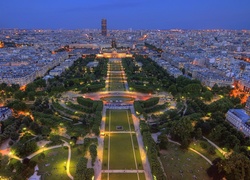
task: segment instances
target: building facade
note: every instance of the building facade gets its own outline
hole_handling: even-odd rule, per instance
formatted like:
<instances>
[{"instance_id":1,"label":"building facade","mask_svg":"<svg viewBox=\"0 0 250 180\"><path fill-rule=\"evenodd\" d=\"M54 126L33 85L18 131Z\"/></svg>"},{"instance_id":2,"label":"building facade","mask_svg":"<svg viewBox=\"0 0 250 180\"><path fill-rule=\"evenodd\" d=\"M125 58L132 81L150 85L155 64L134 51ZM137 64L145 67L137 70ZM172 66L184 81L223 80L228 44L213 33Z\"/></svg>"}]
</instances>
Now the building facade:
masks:
<instances>
[{"instance_id":1,"label":"building facade","mask_svg":"<svg viewBox=\"0 0 250 180\"><path fill-rule=\"evenodd\" d=\"M246 136L250 136L250 127L249 125L250 117L246 112L245 110L241 109L229 109L226 115L226 120L230 122L235 128L245 134Z\"/></svg>"},{"instance_id":2,"label":"building facade","mask_svg":"<svg viewBox=\"0 0 250 180\"><path fill-rule=\"evenodd\" d=\"M246 103L245 108L245 109L250 115L250 96L249 96Z\"/></svg>"},{"instance_id":3,"label":"building facade","mask_svg":"<svg viewBox=\"0 0 250 180\"><path fill-rule=\"evenodd\" d=\"M101 33L103 36L107 36L107 20L106 19L102 19L101 22Z\"/></svg>"},{"instance_id":4,"label":"building facade","mask_svg":"<svg viewBox=\"0 0 250 180\"><path fill-rule=\"evenodd\" d=\"M12 115L12 113L11 109L10 109L7 107L0 107L0 121L4 121L5 120L10 116Z\"/></svg>"}]
</instances>

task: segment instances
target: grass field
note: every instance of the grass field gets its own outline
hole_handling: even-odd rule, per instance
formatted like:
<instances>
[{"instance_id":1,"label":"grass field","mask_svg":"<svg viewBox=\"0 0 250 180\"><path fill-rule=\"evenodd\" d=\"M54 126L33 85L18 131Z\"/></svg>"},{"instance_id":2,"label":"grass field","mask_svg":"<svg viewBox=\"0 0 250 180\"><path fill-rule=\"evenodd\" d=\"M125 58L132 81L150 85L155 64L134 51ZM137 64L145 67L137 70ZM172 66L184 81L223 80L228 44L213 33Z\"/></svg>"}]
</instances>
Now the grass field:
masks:
<instances>
[{"instance_id":1,"label":"grass field","mask_svg":"<svg viewBox=\"0 0 250 180\"><path fill-rule=\"evenodd\" d=\"M134 128L133 122L130 111L126 110L107 110L106 114L105 131L106 131L104 139L104 143L103 160L102 169L105 170L143 170L143 168L137 140ZM138 179L137 173L109 173L109 180L116 179L129 179L133 180L134 179ZM116 126L123 126L123 133L116 130ZM140 179L144 180L145 178L143 173L139 174ZM107 175L105 172L102 176L102 179L107 179ZM108 133L110 131L114 131L118 133Z\"/></svg>"},{"instance_id":2,"label":"grass field","mask_svg":"<svg viewBox=\"0 0 250 180\"><path fill-rule=\"evenodd\" d=\"M109 179L110 180L138 180L137 174L133 173L135 174L123 173L111 173L113 174L109 174ZM139 176L140 180L146 180L145 177L146 176L142 173L140 173ZM102 180L107 180L108 176L108 174L104 173L103 175L102 173Z\"/></svg>"},{"instance_id":3,"label":"grass field","mask_svg":"<svg viewBox=\"0 0 250 180\"><path fill-rule=\"evenodd\" d=\"M109 62L110 67L109 65L110 69L110 71L121 71L122 70L121 65L122 65L121 62Z\"/></svg>"},{"instance_id":4,"label":"grass field","mask_svg":"<svg viewBox=\"0 0 250 180\"><path fill-rule=\"evenodd\" d=\"M41 175L42 175L42 180L50 179L57 180L67 180L70 178L67 176L66 169L66 164L68 156L68 149L65 149L63 146L62 148L58 148L50 150L44 152L45 156L46 157L42 160L38 160L38 156L40 155L35 156L33 159L38 162L39 171L38 174Z\"/></svg>"},{"instance_id":5,"label":"grass field","mask_svg":"<svg viewBox=\"0 0 250 180\"><path fill-rule=\"evenodd\" d=\"M82 158L84 154L83 151L84 153L84 146L82 145L75 145L75 146L71 148L71 155L70 168L70 172L73 177L75 176L76 168L76 166L81 156Z\"/></svg>"},{"instance_id":6,"label":"grass field","mask_svg":"<svg viewBox=\"0 0 250 180\"><path fill-rule=\"evenodd\" d=\"M161 155L160 158L162 162L165 171L167 175L168 179L178 180L179 179L197 179L208 180L209 178L206 173L206 169L211 166L208 162L198 155L191 151L185 151L183 150L177 145L170 143L167 150L165 151L161 151Z\"/></svg>"},{"instance_id":7,"label":"grass field","mask_svg":"<svg viewBox=\"0 0 250 180\"><path fill-rule=\"evenodd\" d=\"M112 74L112 71L120 71L122 70L122 66L121 63L110 62L109 69L111 72L109 76L109 86L108 90L113 91L123 91L125 90L124 79L122 73L115 73L113 72Z\"/></svg>"},{"instance_id":8,"label":"grass field","mask_svg":"<svg viewBox=\"0 0 250 180\"><path fill-rule=\"evenodd\" d=\"M108 126L106 126L106 131L108 131L109 129L109 124L110 122L110 131L117 131L116 126L121 126L123 127L123 131L128 131L129 129L128 118L128 114L129 114L127 110L117 110L115 111L111 110L107 110L107 121L109 121ZM131 128L132 130L132 127Z\"/></svg>"},{"instance_id":9,"label":"grass field","mask_svg":"<svg viewBox=\"0 0 250 180\"><path fill-rule=\"evenodd\" d=\"M108 90L111 91L125 91L125 86L123 82L110 82L109 85Z\"/></svg>"},{"instance_id":10,"label":"grass field","mask_svg":"<svg viewBox=\"0 0 250 180\"><path fill-rule=\"evenodd\" d=\"M130 134L111 134L110 141L110 159L109 166L110 164L110 169L136 169L135 162L132 145L130 137Z\"/></svg>"},{"instance_id":11,"label":"grass field","mask_svg":"<svg viewBox=\"0 0 250 180\"><path fill-rule=\"evenodd\" d=\"M109 90L112 91L124 91L125 89L125 85L123 81L124 81L121 75L111 75L109 78Z\"/></svg>"},{"instance_id":12,"label":"grass field","mask_svg":"<svg viewBox=\"0 0 250 180\"><path fill-rule=\"evenodd\" d=\"M203 141L195 141L197 142L192 142L190 145L190 147L196 150L204 155L209 159L212 161L216 158L220 157L220 158L224 159L225 158L216 148L215 150L216 154L213 155L209 153L208 152L207 150L202 148L200 144L200 142L201 142ZM206 143L208 147L211 146L208 142L204 141L202 142Z\"/></svg>"},{"instance_id":13,"label":"grass field","mask_svg":"<svg viewBox=\"0 0 250 180\"><path fill-rule=\"evenodd\" d=\"M111 79L109 80L114 80L118 79L122 80L123 78L123 74L121 73L110 73L109 78Z\"/></svg>"}]
</instances>

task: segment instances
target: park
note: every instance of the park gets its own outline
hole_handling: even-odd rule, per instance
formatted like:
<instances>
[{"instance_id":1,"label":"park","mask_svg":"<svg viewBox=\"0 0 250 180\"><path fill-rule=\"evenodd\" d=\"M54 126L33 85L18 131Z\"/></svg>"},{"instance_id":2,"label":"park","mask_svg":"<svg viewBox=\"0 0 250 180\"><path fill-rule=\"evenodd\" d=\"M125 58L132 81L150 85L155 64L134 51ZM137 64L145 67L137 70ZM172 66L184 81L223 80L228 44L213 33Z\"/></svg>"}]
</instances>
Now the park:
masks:
<instances>
[{"instance_id":1,"label":"park","mask_svg":"<svg viewBox=\"0 0 250 180\"><path fill-rule=\"evenodd\" d=\"M185 177L203 179L208 179L206 170L210 168L214 159L219 158L223 161L228 161L225 157L230 155L236 147L226 139L223 143L219 142L223 134L236 131L223 123L223 115L214 110L220 108L220 104L216 101L221 101L229 106L234 103L237 105L237 100L215 95L209 97L205 96L215 92L225 95L227 89L223 88L212 89L212 92L202 87L198 81L186 79L182 77L174 79L167 74L147 58L139 56L134 58L114 59L98 59L99 64L95 69L89 70L85 68L88 62L92 62L96 58L90 57L77 61L62 78L50 80L50 91L40 91L47 88L46 82L39 79L27 87L23 94L18 91L15 96L15 101L10 101L9 106L14 108L18 113L14 118L7 120L1 141L5 141L4 136L9 138L9 150L1 151L6 157L1 157L2 162L6 162L5 158L10 156L8 169L0 169L0 173L6 176L13 176L12 171L16 170L15 177L26 177L31 176L36 164L37 175L45 179L83 179L81 178L104 180L126 179L137 180L159 179L163 178L174 179ZM240 134L231 138L238 144L237 137L244 144L246 140ZM36 93L38 98L24 96L37 89L41 90ZM142 69L136 66L136 61L145 63ZM161 139L153 138L155 131L161 135ZM220 145L224 149L222 150L212 143L209 139ZM29 101L29 106L21 102L25 98ZM18 128L18 133L8 133L14 129ZM161 91L165 94L159 103ZM215 127L222 131L215 133ZM208 99L215 97L214 103ZM45 93L49 93L49 97L45 97ZM63 81L66 86L61 86ZM153 125L147 125L148 121ZM23 162L28 163L22 166ZM193 92L193 88L198 90ZM167 106L172 103L172 107Z\"/></svg>"}]
</instances>

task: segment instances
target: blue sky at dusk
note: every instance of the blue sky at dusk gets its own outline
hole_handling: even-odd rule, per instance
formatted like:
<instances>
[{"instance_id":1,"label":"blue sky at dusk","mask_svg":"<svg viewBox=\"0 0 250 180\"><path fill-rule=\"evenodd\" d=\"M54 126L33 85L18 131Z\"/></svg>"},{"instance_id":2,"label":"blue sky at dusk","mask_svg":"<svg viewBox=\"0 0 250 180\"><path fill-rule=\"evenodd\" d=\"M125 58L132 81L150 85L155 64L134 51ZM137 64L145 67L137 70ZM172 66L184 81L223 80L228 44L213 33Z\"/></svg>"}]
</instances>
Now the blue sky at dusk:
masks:
<instances>
[{"instance_id":1,"label":"blue sky at dusk","mask_svg":"<svg viewBox=\"0 0 250 180\"><path fill-rule=\"evenodd\" d=\"M126 29L130 28L137 29L170 29L174 28L189 29L250 29L250 0L123 0L39 0L0 0L0 10L1 14L0 21L0 28L20 28L65 29L77 29L81 28L100 29L100 22L102 18L106 18L108 22L108 29Z\"/></svg>"}]
</instances>

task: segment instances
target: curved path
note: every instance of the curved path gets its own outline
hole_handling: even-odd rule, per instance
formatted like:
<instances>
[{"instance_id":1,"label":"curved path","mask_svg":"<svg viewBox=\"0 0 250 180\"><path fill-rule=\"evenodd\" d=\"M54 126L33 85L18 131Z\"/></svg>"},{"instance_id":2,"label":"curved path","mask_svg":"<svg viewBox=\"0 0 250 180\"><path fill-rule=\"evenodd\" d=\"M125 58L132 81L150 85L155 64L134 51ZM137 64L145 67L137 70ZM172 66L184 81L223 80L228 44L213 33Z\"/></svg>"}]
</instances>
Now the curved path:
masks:
<instances>
[{"instance_id":1,"label":"curved path","mask_svg":"<svg viewBox=\"0 0 250 180\"><path fill-rule=\"evenodd\" d=\"M61 141L64 141L64 146L67 146L68 148L68 155L67 166L66 170L67 168L66 172L67 170L67 174L70 179L74 179L72 175L71 175L69 170L70 168L71 153L71 148L68 142L67 142L63 140Z\"/></svg>"},{"instance_id":2,"label":"curved path","mask_svg":"<svg viewBox=\"0 0 250 180\"><path fill-rule=\"evenodd\" d=\"M202 136L206 141L207 139L208 144L209 143L213 146L222 154L224 155L222 156L226 156L226 154L228 153L223 150L218 146L210 140L203 136Z\"/></svg>"},{"instance_id":3,"label":"curved path","mask_svg":"<svg viewBox=\"0 0 250 180\"><path fill-rule=\"evenodd\" d=\"M67 167L67 171L66 169L67 174L70 179L74 179L72 175L71 175L69 170L70 168L71 151L71 148L67 141L61 140L65 142L64 143L63 145L57 145L49 147L44 147L35 152L25 158L29 158L30 159L39 154L45 151L57 148L64 146L67 146L68 148L68 154ZM20 161L23 159L19 159Z\"/></svg>"},{"instance_id":4,"label":"curved path","mask_svg":"<svg viewBox=\"0 0 250 180\"><path fill-rule=\"evenodd\" d=\"M214 164L210 161L212 160L210 160L205 156L199 152L193 149L194 148L189 148L189 150L190 150L202 157L204 159L211 165ZM172 140L168 138L168 141L175 144L180 146L181 144L178 142ZM154 137L152 134L152 138L156 141L157 141L157 138L159 134L157 132L155 135L154 133Z\"/></svg>"},{"instance_id":5,"label":"curved path","mask_svg":"<svg viewBox=\"0 0 250 180\"><path fill-rule=\"evenodd\" d=\"M211 165L212 165L211 159L210 161L206 156L205 156L199 152L193 149L194 148L190 148L188 149L194 152L200 156L204 159ZM181 144L179 142L173 141L169 139L168 138L169 142L170 142L174 143L180 146Z\"/></svg>"}]
</instances>

